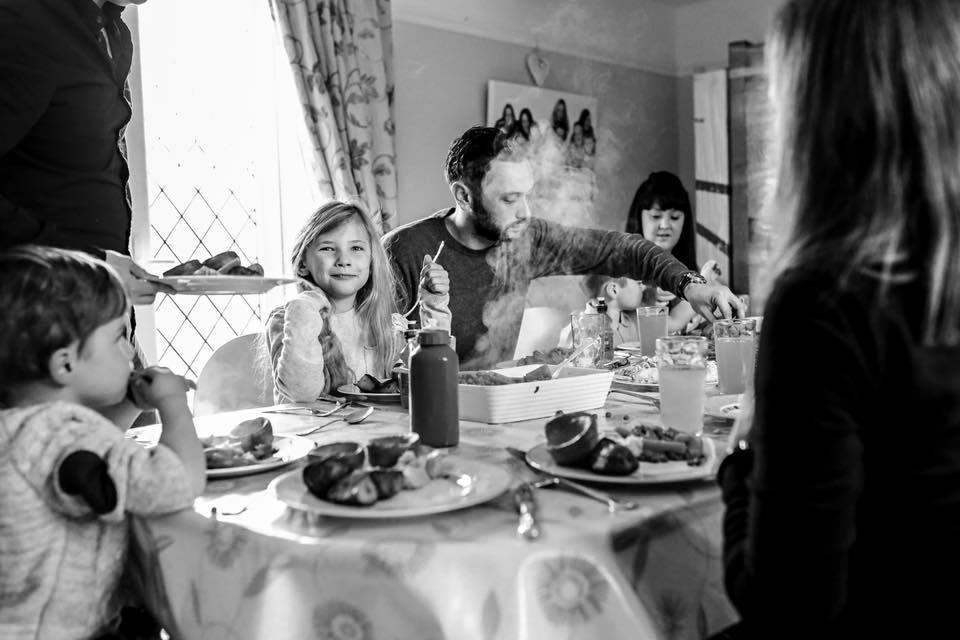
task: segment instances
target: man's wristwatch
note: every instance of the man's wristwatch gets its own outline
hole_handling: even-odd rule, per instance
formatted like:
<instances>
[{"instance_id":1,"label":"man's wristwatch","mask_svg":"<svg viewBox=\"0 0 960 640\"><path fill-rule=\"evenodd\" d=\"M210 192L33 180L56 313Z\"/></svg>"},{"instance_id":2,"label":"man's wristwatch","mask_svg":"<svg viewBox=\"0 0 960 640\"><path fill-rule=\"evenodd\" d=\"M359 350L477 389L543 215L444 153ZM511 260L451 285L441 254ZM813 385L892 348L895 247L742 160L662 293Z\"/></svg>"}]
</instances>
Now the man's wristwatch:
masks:
<instances>
[{"instance_id":1,"label":"man's wristwatch","mask_svg":"<svg viewBox=\"0 0 960 640\"><path fill-rule=\"evenodd\" d=\"M678 297L683 300L686 300L684 292L688 285L696 283L704 285L708 284L706 278L696 271L688 271L683 274L680 279L680 284L677 293Z\"/></svg>"}]
</instances>

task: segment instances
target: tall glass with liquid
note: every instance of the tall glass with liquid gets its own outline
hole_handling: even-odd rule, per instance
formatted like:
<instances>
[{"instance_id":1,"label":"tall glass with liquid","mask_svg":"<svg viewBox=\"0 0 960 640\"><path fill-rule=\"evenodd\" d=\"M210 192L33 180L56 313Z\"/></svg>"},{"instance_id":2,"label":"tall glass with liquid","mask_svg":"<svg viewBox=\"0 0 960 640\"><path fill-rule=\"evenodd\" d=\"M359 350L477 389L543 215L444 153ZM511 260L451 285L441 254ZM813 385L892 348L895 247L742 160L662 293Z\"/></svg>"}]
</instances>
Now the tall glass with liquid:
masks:
<instances>
[{"instance_id":1,"label":"tall glass with liquid","mask_svg":"<svg viewBox=\"0 0 960 640\"><path fill-rule=\"evenodd\" d=\"M667 328L668 308L659 306L649 306L636 308L638 335L638 339L641 345L641 354L647 356L654 356L656 352L656 340L667 335Z\"/></svg>"},{"instance_id":2,"label":"tall glass with liquid","mask_svg":"<svg viewBox=\"0 0 960 640\"><path fill-rule=\"evenodd\" d=\"M661 419L664 425L691 434L699 434L702 430L708 345L708 339L698 336L670 336L656 339L656 357L660 389Z\"/></svg>"},{"instance_id":3,"label":"tall glass with liquid","mask_svg":"<svg viewBox=\"0 0 960 640\"><path fill-rule=\"evenodd\" d=\"M748 381L753 377L756 360L756 320L752 318L737 318L714 321L714 333L718 375L719 391L724 394L740 394L744 392Z\"/></svg>"}]
</instances>

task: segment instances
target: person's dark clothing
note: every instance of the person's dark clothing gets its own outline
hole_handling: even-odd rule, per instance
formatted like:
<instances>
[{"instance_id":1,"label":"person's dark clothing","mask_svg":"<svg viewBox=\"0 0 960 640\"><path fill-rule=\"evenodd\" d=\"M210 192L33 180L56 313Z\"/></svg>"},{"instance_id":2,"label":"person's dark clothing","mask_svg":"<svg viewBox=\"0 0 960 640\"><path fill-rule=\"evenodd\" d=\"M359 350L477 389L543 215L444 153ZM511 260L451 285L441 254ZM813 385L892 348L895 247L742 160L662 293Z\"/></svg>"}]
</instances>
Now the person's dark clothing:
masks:
<instances>
[{"instance_id":1,"label":"person's dark clothing","mask_svg":"<svg viewBox=\"0 0 960 640\"><path fill-rule=\"evenodd\" d=\"M90 0L0 0L0 247L30 242L101 253L106 248L128 255L131 211L128 189L128 170L122 133L132 114L125 83L130 67L133 48L129 31L120 18L121 8L107 1L101 10Z\"/></svg>"},{"instance_id":2,"label":"person's dark clothing","mask_svg":"<svg viewBox=\"0 0 960 640\"><path fill-rule=\"evenodd\" d=\"M754 638L794 638L952 637L957 631L954 579L960 574L960 378L960 347L926 347L922 341L923 285L916 282L892 285L881 302L877 280L862 275L839 291L835 274L798 269L779 278L766 306L756 377L755 419L749 438L753 449L727 457L718 475L727 508L724 521L724 560L727 591Z\"/></svg>"},{"instance_id":3,"label":"person's dark clothing","mask_svg":"<svg viewBox=\"0 0 960 640\"><path fill-rule=\"evenodd\" d=\"M462 367L483 368L512 358L529 284L534 278L552 275L606 274L656 280L664 289L676 292L686 268L661 249L639 236L612 231L567 227L533 217L521 237L483 250L472 250L457 242L446 228L445 219L454 209L449 209L392 230L382 240L393 265L399 288L398 296L401 312L408 310L415 299L424 255L434 255L441 241L446 243L438 261L450 274L450 308L452 315L452 332L455 336Z\"/></svg>"}]
</instances>

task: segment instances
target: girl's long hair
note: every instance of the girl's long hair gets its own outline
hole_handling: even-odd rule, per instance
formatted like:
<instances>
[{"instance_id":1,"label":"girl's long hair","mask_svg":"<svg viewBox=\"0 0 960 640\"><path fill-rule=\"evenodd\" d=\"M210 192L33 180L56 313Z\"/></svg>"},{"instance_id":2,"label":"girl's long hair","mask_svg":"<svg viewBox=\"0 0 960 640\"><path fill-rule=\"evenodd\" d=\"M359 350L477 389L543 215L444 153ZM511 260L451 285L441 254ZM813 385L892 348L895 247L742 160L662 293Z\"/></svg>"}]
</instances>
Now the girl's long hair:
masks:
<instances>
[{"instance_id":1,"label":"girl's long hair","mask_svg":"<svg viewBox=\"0 0 960 640\"><path fill-rule=\"evenodd\" d=\"M689 196L680 179L674 174L664 171L650 173L648 177L638 188L629 211L626 228L627 233L643 234L642 211L650 209L656 206L662 210L674 209L684 213L684 219L679 239L671 252L673 256L691 270L699 270L696 258L695 224Z\"/></svg>"},{"instance_id":2,"label":"girl's long hair","mask_svg":"<svg viewBox=\"0 0 960 640\"><path fill-rule=\"evenodd\" d=\"M391 315L395 309L393 276L384 250L372 221L357 205L334 201L322 206L307 220L297 236L291 255L291 262L295 275L305 268L305 257L312 243L322 234L332 231L353 219L358 220L366 231L369 240L371 260L368 280L358 292L356 299L356 312L368 340L374 349L377 374L381 378L387 375L400 348L398 338L392 328ZM339 385L352 383L339 340L330 329L327 313L324 324L324 329L318 337L324 350L324 363L325 375L332 389L336 389ZM297 288L302 291L316 286L309 274L302 277L310 284L300 283Z\"/></svg>"},{"instance_id":3,"label":"girl's long hair","mask_svg":"<svg viewBox=\"0 0 960 640\"><path fill-rule=\"evenodd\" d=\"M826 265L838 274L841 286L855 273L874 273L881 279L883 292L890 284L910 278L925 290L924 343L956 344L960 335L960 115L960 3L955 0L792 0L779 12L771 39L770 76L775 111L772 134L775 184L768 215L786 231L773 277L794 266Z\"/></svg>"}]
</instances>

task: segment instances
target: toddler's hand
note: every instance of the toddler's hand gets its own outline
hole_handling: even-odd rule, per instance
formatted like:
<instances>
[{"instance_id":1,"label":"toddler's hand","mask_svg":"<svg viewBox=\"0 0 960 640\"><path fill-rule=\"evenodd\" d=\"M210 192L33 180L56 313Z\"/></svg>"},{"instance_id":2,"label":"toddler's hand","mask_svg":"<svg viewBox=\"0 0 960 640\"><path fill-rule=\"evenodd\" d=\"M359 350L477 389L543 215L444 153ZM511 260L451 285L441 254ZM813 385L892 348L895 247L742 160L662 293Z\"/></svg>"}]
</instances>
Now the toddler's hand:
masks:
<instances>
[{"instance_id":1,"label":"toddler's hand","mask_svg":"<svg viewBox=\"0 0 960 640\"><path fill-rule=\"evenodd\" d=\"M425 255L420 276L420 287L430 293L440 295L449 293L450 287L449 273L442 266L437 263L433 262L431 256Z\"/></svg>"},{"instance_id":2,"label":"toddler's hand","mask_svg":"<svg viewBox=\"0 0 960 640\"><path fill-rule=\"evenodd\" d=\"M662 307L666 306L676 298L674 294L662 289L658 287L657 292L656 306L660 306Z\"/></svg>"},{"instance_id":3,"label":"toddler's hand","mask_svg":"<svg viewBox=\"0 0 960 640\"><path fill-rule=\"evenodd\" d=\"M707 280L709 284L720 284L727 285L726 281L723 276L721 268L716 260L709 260L702 266L700 273Z\"/></svg>"},{"instance_id":4,"label":"toddler's hand","mask_svg":"<svg viewBox=\"0 0 960 640\"><path fill-rule=\"evenodd\" d=\"M132 373L128 388L128 396L136 406L142 409L149 409L158 408L166 399L181 398L186 399L186 391L197 388L194 382L175 374L165 367L152 366Z\"/></svg>"}]
</instances>

